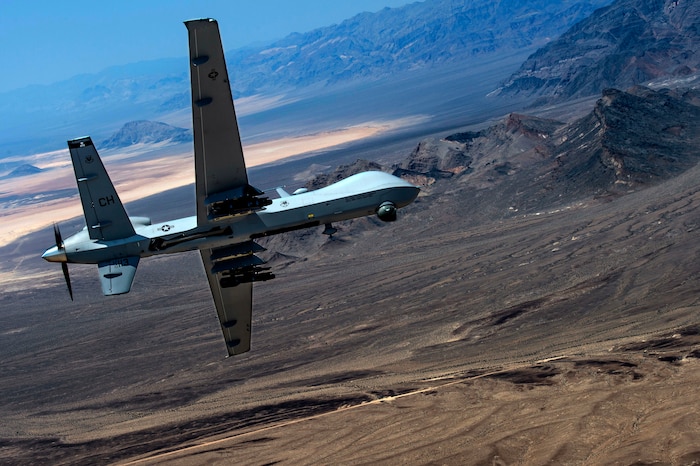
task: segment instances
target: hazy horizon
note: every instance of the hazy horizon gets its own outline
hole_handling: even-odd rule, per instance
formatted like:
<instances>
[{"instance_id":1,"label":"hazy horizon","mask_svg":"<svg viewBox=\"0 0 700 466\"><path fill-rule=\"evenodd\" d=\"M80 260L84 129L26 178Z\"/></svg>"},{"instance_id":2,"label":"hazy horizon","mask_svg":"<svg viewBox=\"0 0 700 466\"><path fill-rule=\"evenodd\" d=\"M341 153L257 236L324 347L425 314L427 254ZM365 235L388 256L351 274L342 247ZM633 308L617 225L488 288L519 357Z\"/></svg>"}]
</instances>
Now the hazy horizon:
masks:
<instances>
[{"instance_id":1,"label":"hazy horizon","mask_svg":"<svg viewBox=\"0 0 700 466\"><path fill-rule=\"evenodd\" d=\"M243 3L220 0L195 1L189 0L107 3L78 0L66 4L42 0L33 2L4 1L0 7L0 41L7 46L0 49L0 59L12 67L0 76L0 94L33 85L46 85L65 80L77 75L96 73L108 67L158 59L185 56L187 52L186 30L181 22L192 18L211 17L219 20L225 49L230 50L257 43L273 41L294 32L304 32L338 23L364 11L378 11L385 7L396 7L410 3L410 0L359 0L352 2L329 3L318 0L301 0L292 3L281 0L263 0Z\"/></svg>"}]
</instances>

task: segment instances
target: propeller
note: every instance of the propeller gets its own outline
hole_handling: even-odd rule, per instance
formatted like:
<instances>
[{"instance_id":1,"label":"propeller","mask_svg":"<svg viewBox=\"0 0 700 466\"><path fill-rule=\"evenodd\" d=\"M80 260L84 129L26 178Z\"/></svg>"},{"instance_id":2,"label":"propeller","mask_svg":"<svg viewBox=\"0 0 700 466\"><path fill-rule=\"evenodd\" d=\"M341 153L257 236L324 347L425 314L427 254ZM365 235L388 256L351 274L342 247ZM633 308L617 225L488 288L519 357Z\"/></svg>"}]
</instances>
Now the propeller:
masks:
<instances>
[{"instance_id":1,"label":"propeller","mask_svg":"<svg viewBox=\"0 0 700 466\"><path fill-rule=\"evenodd\" d=\"M65 256L65 248L60 231L57 224L54 223L54 231L56 246L59 252ZM68 268L67 262L61 261L62 270L71 300L73 301L73 295L71 283Z\"/></svg>"}]
</instances>

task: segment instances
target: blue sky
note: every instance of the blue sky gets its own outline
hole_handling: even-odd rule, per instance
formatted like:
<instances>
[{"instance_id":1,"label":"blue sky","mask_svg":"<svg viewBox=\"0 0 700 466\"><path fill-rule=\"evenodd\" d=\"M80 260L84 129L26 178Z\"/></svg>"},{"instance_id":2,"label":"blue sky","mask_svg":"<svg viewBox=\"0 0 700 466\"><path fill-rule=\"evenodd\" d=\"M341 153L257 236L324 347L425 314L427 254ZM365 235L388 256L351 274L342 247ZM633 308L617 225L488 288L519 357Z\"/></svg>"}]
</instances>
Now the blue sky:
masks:
<instances>
[{"instance_id":1,"label":"blue sky","mask_svg":"<svg viewBox=\"0 0 700 466\"><path fill-rule=\"evenodd\" d=\"M48 84L68 78L77 74L97 72L109 66L160 58L185 56L187 52L186 30L181 21L194 18L211 17L219 21L224 46L227 50L262 41L267 41L283 37L292 32L304 32L341 21L363 11L377 11L385 7L395 7L410 3L414 0L125 0L114 2L95 0L0 0L0 62L4 71L0 74L0 93L33 84Z\"/></svg>"}]
</instances>

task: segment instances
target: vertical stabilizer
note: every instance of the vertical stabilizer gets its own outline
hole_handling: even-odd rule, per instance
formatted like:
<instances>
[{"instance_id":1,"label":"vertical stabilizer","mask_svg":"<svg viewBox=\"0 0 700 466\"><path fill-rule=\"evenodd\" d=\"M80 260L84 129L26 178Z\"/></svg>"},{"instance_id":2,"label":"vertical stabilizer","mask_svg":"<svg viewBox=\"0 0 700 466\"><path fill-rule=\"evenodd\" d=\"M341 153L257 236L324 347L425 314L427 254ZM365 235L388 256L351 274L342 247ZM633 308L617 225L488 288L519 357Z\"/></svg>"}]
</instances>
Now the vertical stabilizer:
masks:
<instances>
[{"instance_id":1,"label":"vertical stabilizer","mask_svg":"<svg viewBox=\"0 0 700 466\"><path fill-rule=\"evenodd\" d=\"M105 241L122 239L134 236L135 232L121 201L89 136L68 141L68 145L70 152L87 227L91 239Z\"/></svg>"},{"instance_id":2,"label":"vertical stabilizer","mask_svg":"<svg viewBox=\"0 0 700 466\"><path fill-rule=\"evenodd\" d=\"M103 292L105 296L123 294L129 292L134 278L139 261L139 256L134 256L130 257L120 258L99 262L98 266L98 270Z\"/></svg>"}]
</instances>

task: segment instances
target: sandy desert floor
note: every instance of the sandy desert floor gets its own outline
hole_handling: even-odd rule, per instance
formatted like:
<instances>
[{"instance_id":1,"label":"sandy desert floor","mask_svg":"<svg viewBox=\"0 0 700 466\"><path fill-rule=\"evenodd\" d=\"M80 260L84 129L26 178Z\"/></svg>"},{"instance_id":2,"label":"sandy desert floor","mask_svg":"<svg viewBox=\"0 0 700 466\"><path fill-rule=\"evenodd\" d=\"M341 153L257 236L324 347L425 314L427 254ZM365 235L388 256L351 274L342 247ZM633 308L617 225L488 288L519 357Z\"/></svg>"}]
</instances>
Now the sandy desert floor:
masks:
<instances>
[{"instance_id":1,"label":"sandy desert floor","mask_svg":"<svg viewBox=\"0 0 700 466\"><path fill-rule=\"evenodd\" d=\"M0 400L0 462L8 464L230 464L558 464L683 465L700 463L700 404L698 393L700 358L700 191L698 166L669 182L624 196L588 199L550 210L477 223L460 214L463 205L477 200L448 184L433 184L390 225L368 218L337 225L340 230L331 240L315 229L265 240L277 278L256 286L252 352L227 360L204 274L197 253L143 260L131 293L110 299L101 296L93 267L71 267L76 302L68 300L60 270L37 257L53 238L49 228L2 247L3 271L13 270L31 281L0 290Z\"/></svg>"},{"instance_id":2,"label":"sandy desert floor","mask_svg":"<svg viewBox=\"0 0 700 466\"><path fill-rule=\"evenodd\" d=\"M700 459L700 408L696 400L700 363L695 357L688 358L688 348L699 343L696 335L674 337L675 350L655 351L653 355L614 351L586 357L563 357L502 370L455 374L443 378L415 381L413 386L399 388L397 392L372 394L367 401L350 401L321 414L301 412L290 417L191 442L184 446L129 461L123 464L230 464L232 458L254 459L255 464L542 464L696 464Z\"/></svg>"}]
</instances>

